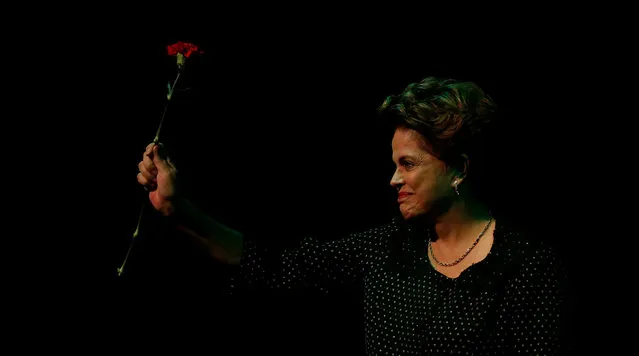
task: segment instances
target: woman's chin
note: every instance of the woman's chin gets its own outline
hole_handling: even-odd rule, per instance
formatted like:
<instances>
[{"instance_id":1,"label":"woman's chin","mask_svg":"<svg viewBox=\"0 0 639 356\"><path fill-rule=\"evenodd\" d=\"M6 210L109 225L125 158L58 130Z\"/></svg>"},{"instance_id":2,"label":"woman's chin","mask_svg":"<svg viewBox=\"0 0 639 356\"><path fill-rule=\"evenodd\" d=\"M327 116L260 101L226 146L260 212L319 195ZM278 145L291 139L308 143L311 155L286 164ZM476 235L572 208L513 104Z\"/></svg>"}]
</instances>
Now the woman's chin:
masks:
<instances>
[{"instance_id":1,"label":"woman's chin","mask_svg":"<svg viewBox=\"0 0 639 356\"><path fill-rule=\"evenodd\" d=\"M416 211L413 209L408 209L404 210L400 208L400 212L404 220L412 220L424 215L426 213L422 211Z\"/></svg>"}]
</instances>

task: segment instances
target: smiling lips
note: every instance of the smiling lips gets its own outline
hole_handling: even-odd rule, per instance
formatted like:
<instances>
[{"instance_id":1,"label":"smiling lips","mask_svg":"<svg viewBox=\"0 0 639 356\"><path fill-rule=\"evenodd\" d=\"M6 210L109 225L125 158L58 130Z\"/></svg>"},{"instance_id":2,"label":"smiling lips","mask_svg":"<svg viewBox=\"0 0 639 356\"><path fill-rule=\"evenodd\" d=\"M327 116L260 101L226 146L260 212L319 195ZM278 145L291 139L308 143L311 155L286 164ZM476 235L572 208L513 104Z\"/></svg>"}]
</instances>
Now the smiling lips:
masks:
<instances>
[{"instance_id":1,"label":"smiling lips","mask_svg":"<svg viewBox=\"0 0 639 356\"><path fill-rule=\"evenodd\" d=\"M401 192L398 195L398 199L396 200L400 203L405 200L406 200L409 195L411 195L411 193Z\"/></svg>"}]
</instances>

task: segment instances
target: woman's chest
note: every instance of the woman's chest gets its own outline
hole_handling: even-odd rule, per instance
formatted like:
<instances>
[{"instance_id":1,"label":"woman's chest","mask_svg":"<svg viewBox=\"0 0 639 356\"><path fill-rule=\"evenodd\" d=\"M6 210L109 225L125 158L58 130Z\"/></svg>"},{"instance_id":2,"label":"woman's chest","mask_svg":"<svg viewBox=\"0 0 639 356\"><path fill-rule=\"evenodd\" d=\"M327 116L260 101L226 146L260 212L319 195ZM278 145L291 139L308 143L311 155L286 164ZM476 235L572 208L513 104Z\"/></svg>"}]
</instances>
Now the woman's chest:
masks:
<instances>
[{"instance_id":1,"label":"woman's chest","mask_svg":"<svg viewBox=\"0 0 639 356\"><path fill-rule=\"evenodd\" d=\"M428 349L434 352L451 348L463 348L475 346L479 337L486 329L486 325L492 322L492 317L496 310L496 298L498 286L470 278L451 279L429 273L403 276L398 273L379 269L367 276L364 281L365 297L364 301L367 342L373 342L379 347L386 345L399 348L418 350Z\"/></svg>"}]
</instances>

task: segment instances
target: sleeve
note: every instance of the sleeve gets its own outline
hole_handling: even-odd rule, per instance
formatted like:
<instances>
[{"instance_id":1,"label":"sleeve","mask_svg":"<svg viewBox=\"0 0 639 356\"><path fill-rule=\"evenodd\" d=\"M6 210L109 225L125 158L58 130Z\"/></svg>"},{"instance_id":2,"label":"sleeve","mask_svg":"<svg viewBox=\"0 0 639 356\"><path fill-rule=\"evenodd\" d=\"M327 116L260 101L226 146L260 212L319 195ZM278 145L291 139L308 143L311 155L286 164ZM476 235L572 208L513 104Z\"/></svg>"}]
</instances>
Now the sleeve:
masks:
<instances>
[{"instance_id":1,"label":"sleeve","mask_svg":"<svg viewBox=\"0 0 639 356\"><path fill-rule=\"evenodd\" d=\"M572 348L569 321L569 303L570 297L568 285L568 278L565 267L554 250L546 247L526 254L520 267L507 285L502 316L499 329L508 339L513 353L529 354L560 355L569 354Z\"/></svg>"},{"instance_id":2,"label":"sleeve","mask_svg":"<svg viewBox=\"0 0 639 356\"><path fill-rule=\"evenodd\" d=\"M244 242L244 250L239 269L234 277L232 289L255 289L288 290L300 288L309 288L327 292L330 287L355 283L360 279L368 268L381 258L385 238L388 234L388 227L384 225L363 232L353 233L341 238L332 240L322 240L312 237L305 237L292 247L282 249L278 249L256 239L247 238Z\"/></svg>"}]
</instances>

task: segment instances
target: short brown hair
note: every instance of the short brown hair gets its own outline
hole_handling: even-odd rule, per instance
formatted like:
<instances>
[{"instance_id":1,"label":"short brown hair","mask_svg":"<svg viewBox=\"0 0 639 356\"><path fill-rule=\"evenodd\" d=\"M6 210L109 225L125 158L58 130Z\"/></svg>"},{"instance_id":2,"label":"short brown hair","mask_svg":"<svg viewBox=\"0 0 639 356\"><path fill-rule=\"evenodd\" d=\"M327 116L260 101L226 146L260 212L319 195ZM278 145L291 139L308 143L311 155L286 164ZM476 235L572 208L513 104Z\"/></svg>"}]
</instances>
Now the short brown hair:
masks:
<instances>
[{"instance_id":1,"label":"short brown hair","mask_svg":"<svg viewBox=\"0 0 639 356\"><path fill-rule=\"evenodd\" d=\"M409 84L401 94L387 97L378 110L394 127L403 126L417 131L428 141L442 158L450 157L463 153L471 155L475 144L482 142L485 129L493 123L497 108L491 97L482 90L479 86L472 82L457 81L452 79L441 79L433 77L428 77L416 83Z\"/></svg>"}]
</instances>

